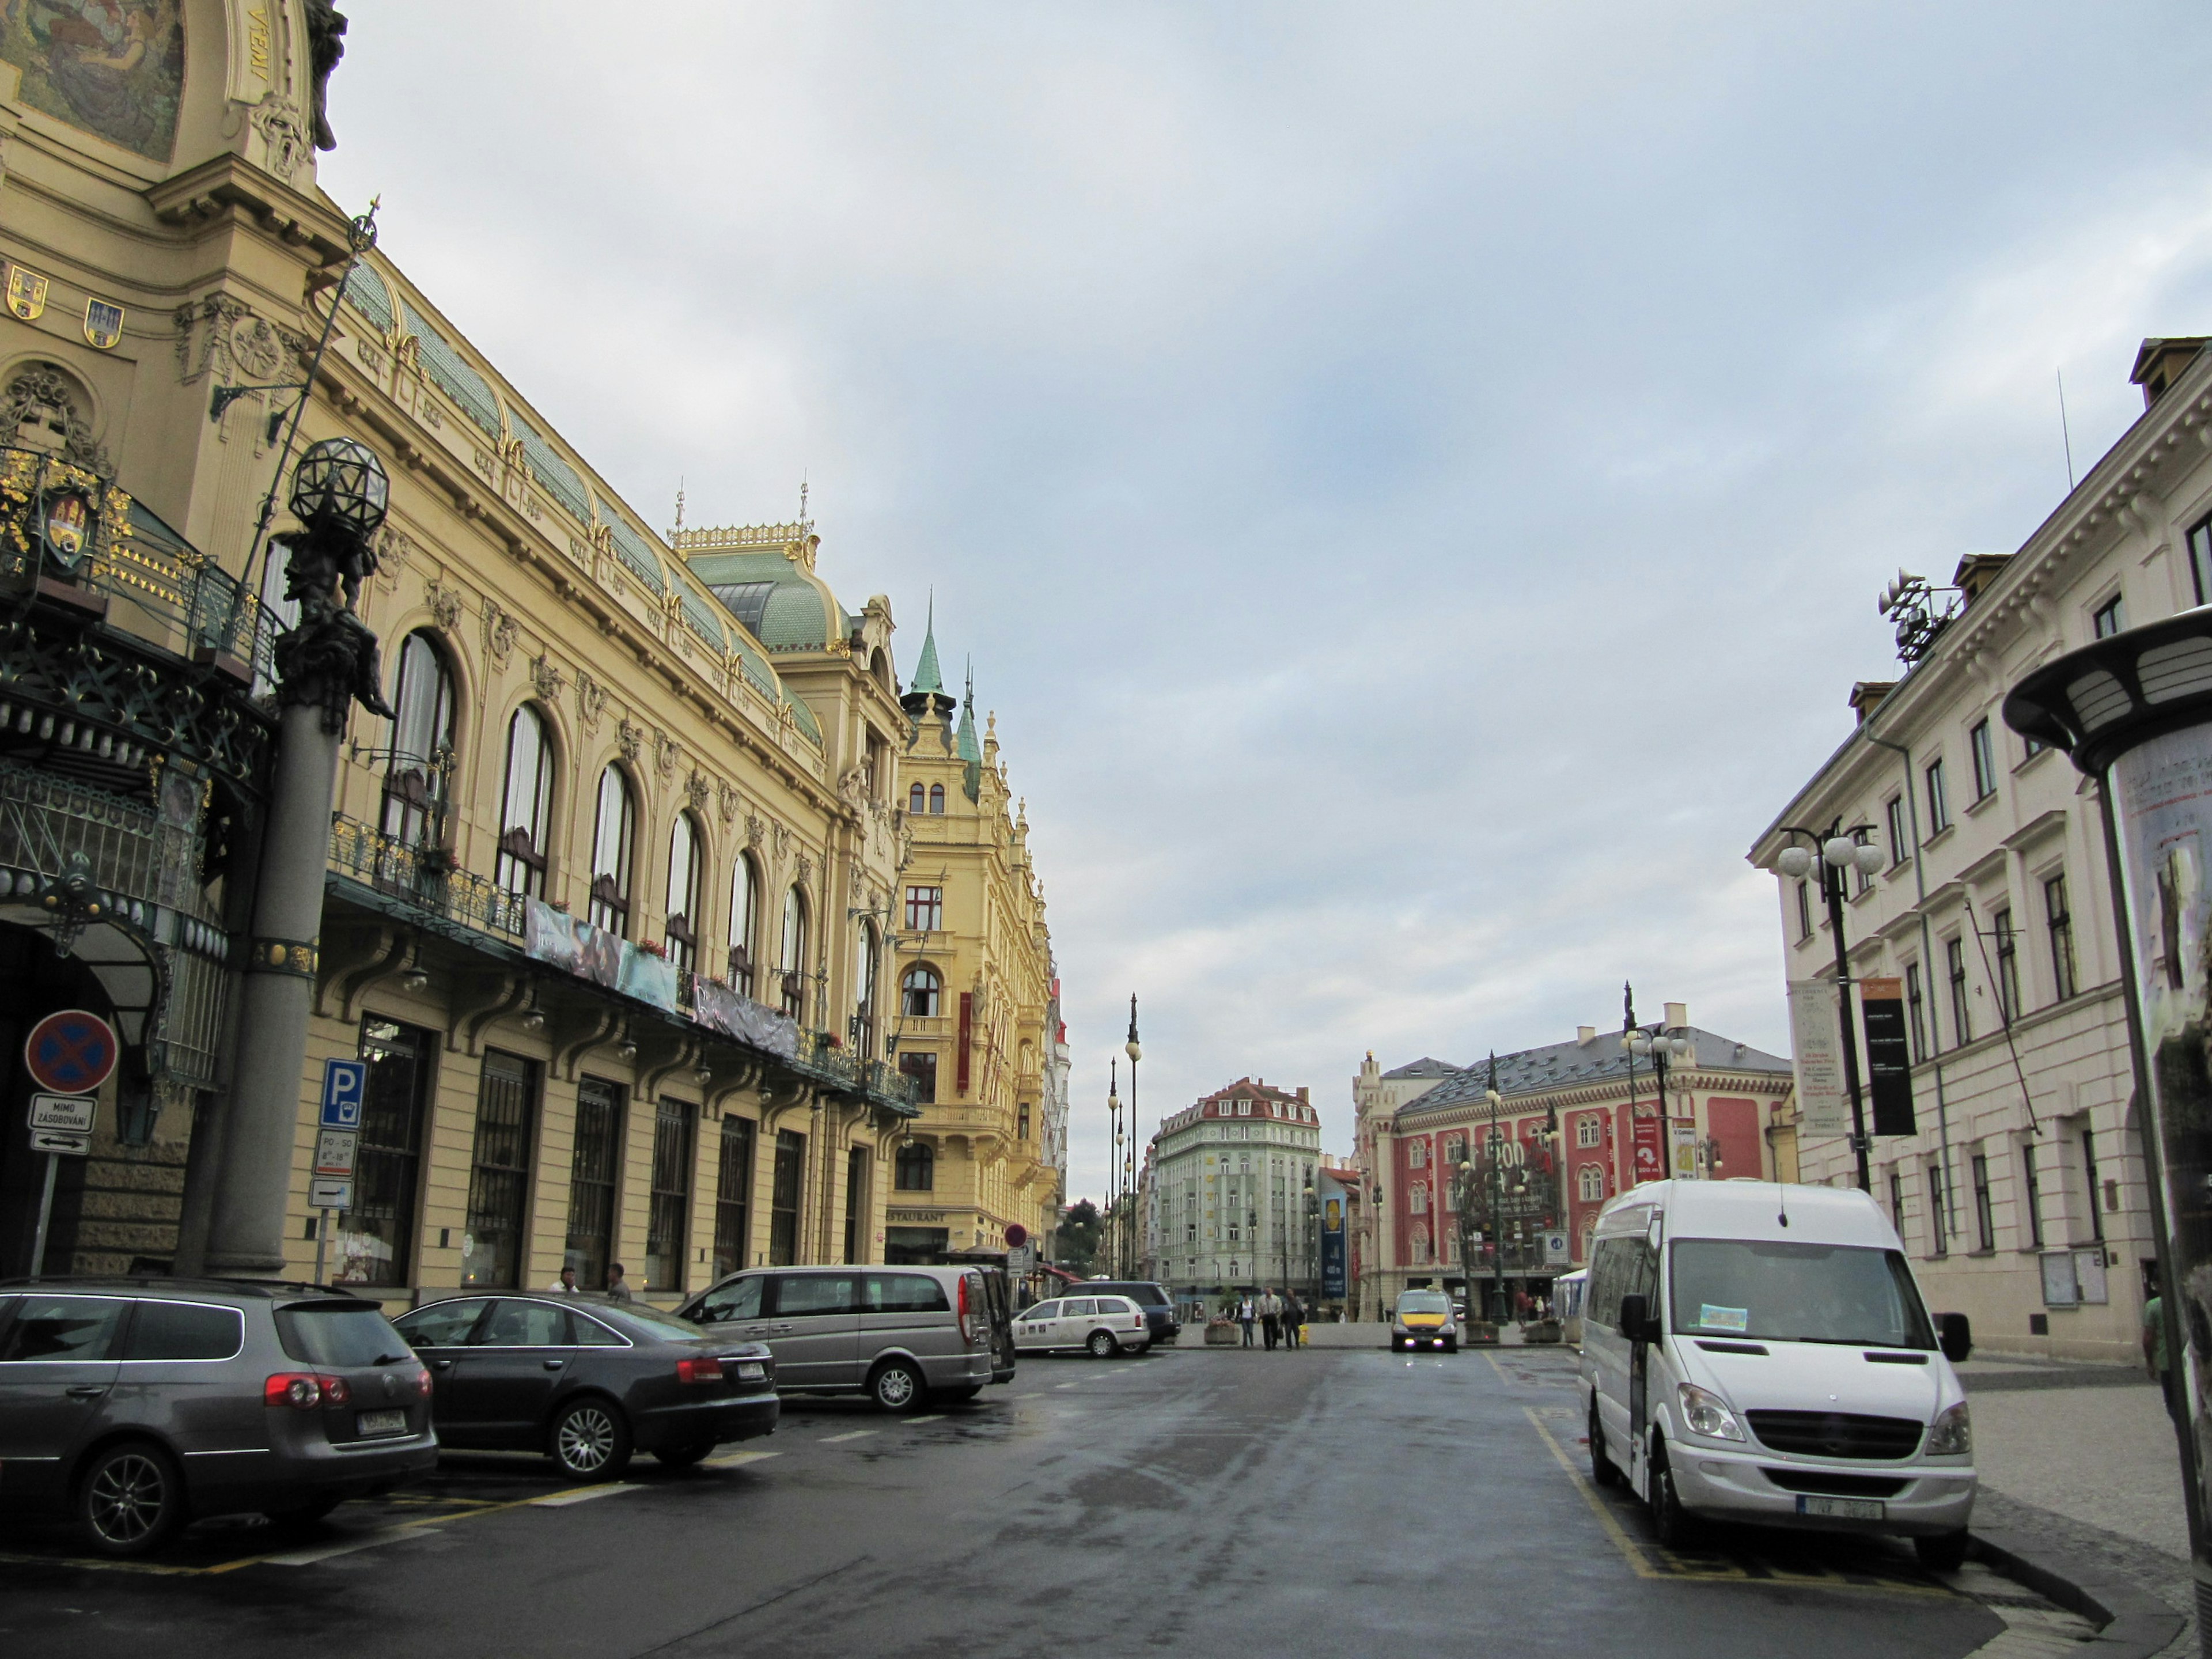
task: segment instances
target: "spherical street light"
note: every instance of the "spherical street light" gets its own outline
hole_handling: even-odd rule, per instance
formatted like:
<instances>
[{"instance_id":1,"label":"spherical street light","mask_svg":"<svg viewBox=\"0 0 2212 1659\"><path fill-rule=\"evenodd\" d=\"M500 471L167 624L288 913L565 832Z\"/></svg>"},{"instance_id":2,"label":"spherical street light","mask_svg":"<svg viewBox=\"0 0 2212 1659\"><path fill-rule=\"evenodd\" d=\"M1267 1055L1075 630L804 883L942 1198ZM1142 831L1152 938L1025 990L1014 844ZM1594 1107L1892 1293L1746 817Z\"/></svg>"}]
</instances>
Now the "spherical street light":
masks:
<instances>
[{"instance_id":1,"label":"spherical street light","mask_svg":"<svg viewBox=\"0 0 2212 1659\"><path fill-rule=\"evenodd\" d=\"M1814 857L1807 848L1794 845L1782 850L1777 856L1777 867L1783 875L1793 878L1802 878L1810 872Z\"/></svg>"},{"instance_id":2,"label":"spherical street light","mask_svg":"<svg viewBox=\"0 0 2212 1659\"><path fill-rule=\"evenodd\" d=\"M295 516L313 529L341 528L365 539L380 527L388 508L389 479L375 453L356 440L343 437L323 440L307 447L295 469L289 505Z\"/></svg>"}]
</instances>

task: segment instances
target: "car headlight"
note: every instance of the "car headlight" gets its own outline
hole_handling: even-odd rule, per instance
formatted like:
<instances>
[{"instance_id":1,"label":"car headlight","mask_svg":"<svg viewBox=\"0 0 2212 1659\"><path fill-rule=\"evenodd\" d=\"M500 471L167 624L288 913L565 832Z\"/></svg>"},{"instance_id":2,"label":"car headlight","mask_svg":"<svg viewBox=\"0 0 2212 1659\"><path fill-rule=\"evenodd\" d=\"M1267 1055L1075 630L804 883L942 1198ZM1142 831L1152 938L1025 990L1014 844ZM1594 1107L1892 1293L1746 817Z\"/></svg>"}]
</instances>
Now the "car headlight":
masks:
<instances>
[{"instance_id":1,"label":"car headlight","mask_svg":"<svg viewBox=\"0 0 2212 1659\"><path fill-rule=\"evenodd\" d=\"M1692 1431L1704 1437L1741 1442L1747 1437L1724 1401L1717 1395L1686 1382L1677 1385L1685 1425Z\"/></svg>"},{"instance_id":2,"label":"car headlight","mask_svg":"<svg viewBox=\"0 0 2212 1659\"><path fill-rule=\"evenodd\" d=\"M1937 1415L1930 1427L1925 1446L1925 1452L1930 1455L1964 1455L1971 1452L1972 1443L1969 1407L1962 1401Z\"/></svg>"}]
</instances>

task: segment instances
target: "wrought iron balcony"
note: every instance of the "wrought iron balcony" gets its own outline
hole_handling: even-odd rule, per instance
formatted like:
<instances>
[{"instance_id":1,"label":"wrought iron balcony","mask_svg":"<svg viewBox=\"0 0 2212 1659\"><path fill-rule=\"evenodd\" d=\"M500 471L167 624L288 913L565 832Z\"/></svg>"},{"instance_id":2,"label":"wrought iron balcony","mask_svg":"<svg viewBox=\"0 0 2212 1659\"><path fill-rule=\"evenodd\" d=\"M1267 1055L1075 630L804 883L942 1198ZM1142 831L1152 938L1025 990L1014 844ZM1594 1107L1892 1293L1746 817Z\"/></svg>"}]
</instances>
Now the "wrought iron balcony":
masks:
<instances>
[{"instance_id":1,"label":"wrought iron balcony","mask_svg":"<svg viewBox=\"0 0 2212 1659\"><path fill-rule=\"evenodd\" d=\"M339 816L332 821L331 866L385 896L428 915L513 942L526 936L526 901L475 873L452 867L450 853L440 847L407 842L358 821Z\"/></svg>"}]
</instances>

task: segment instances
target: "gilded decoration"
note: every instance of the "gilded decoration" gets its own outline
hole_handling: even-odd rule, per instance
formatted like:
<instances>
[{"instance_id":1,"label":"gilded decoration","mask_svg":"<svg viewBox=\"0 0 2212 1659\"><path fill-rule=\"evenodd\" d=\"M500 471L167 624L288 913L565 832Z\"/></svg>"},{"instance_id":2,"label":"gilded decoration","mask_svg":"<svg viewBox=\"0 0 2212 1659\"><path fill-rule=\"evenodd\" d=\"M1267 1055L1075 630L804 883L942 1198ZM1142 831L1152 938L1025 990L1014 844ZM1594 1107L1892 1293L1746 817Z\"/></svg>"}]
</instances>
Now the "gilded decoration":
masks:
<instances>
[{"instance_id":1,"label":"gilded decoration","mask_svg":"<svg viewBox=\"0 0 2212 1659\"><path fill-rule=\"evenodd\" d=\"M179 0L8 0L0 26L0 58L21 68L19 97L31 107L149 159L166 162L173 152L184 70L184 28Z\"/></svg>"}]
</instances>

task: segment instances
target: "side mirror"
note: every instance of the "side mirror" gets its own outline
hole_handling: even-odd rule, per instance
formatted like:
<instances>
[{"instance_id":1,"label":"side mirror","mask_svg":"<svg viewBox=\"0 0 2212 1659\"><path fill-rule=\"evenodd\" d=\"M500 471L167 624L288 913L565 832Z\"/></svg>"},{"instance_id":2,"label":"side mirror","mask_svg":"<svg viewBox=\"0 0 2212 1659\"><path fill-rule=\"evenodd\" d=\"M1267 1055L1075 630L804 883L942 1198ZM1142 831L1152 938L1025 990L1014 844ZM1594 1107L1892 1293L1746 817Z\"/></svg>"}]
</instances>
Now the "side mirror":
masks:
<instances>
[{"instance_id":1,"label":"side mirror","mask_svg":"<svg viewBox=\"0 0 2212 1659\"><path fill-rule=\"evenodd\" d=\"M1971 1356L1972 1346L1970 1322L1967 1316L1961 1313L1945 1313L1937 1316L1939 1346L1946 1358L1954 1363L1963 1362Z\"/></svg>"},{"instance_id":2,"label":"side mirror","mask_svg":"<svg viewBox=\"0 0 2212 1659\"><path fill-rule=\"evenodd\" d=\"M1648 1310L1647 1299L1642 1293L1629 1293L1623 1297L1620 1306L1618 1332L1622 1339L1632 1342L1649 1340L1651 1320Z\"/></svg>"}]
</instances>

